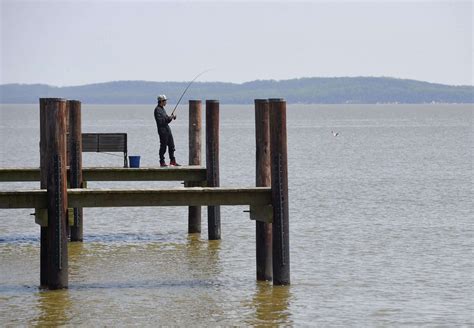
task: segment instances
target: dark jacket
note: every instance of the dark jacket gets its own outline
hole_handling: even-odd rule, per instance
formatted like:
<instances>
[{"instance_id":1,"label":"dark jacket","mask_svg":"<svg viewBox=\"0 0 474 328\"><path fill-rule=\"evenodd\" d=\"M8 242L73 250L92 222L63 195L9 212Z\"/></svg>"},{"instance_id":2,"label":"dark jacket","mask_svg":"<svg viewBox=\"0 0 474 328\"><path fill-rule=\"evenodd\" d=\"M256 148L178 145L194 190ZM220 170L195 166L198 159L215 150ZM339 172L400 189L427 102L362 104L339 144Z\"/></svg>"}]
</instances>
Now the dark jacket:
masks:
<instances>
[{"instance_id":1,"label":"dark jacket","mask_svg":"<svg viewBox=\"0 0 474 328\"><path fill-rule=\"evenodd\" d=\"M157 105L154 111L154 115L157 126L158 132L160 135L163 134L171 134L171 130L168 124L172 121L172 117L167 115L167 114L164 108L158 105Z\"/></svg>"}]
</instances>

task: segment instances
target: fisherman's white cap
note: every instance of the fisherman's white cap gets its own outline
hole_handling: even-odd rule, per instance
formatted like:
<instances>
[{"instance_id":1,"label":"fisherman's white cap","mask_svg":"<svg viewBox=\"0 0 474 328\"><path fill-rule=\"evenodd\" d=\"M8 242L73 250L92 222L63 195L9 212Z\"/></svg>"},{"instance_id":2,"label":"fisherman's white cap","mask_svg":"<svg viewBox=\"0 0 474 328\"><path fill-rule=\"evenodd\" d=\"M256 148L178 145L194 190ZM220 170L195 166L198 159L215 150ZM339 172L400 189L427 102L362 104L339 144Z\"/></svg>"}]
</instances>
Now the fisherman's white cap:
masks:
<instances>
[{"instance_id":1,"label":"fisherman's white cap","mask_svg":"<svg viewBox=\"0 0 474 328\"><path fill-rule=\"evenodd\" d=\"M167 100L167 99L166 95L159 95L157 98L158 102Z\"/></svg>"}]
</instances>

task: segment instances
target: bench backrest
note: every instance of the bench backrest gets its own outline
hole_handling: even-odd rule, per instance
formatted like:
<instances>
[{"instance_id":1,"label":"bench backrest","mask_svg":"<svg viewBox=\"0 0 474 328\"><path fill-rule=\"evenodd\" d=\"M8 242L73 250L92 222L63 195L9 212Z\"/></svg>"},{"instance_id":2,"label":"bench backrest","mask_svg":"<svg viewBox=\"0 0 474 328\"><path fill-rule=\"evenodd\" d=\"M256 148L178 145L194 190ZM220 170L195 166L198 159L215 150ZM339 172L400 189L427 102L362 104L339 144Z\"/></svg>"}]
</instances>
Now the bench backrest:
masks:
<instances>
[{"instance_id":1,"label":"bench backrest","mask_svg":"<svg viewBox=\"0 0 474 328\"><path fill-rule=\"evenodd\" d=\"M127 148L127 133L82 133L82 152L122 152L124 160L124 167L128 167ZM68 154L67 155L68 161L69 163L70 150L68 146L67 150Z\"/></svg>"},{"instance_id":2,"label":"bench backrest","mask_svg":"<svg viewBox=\"0 0 474 328\"><path fill-rule=\"evenodd\" d=\"M82 133L82 152L122 152L127 153L127 133Z\"/></svg>"}]
</instances>

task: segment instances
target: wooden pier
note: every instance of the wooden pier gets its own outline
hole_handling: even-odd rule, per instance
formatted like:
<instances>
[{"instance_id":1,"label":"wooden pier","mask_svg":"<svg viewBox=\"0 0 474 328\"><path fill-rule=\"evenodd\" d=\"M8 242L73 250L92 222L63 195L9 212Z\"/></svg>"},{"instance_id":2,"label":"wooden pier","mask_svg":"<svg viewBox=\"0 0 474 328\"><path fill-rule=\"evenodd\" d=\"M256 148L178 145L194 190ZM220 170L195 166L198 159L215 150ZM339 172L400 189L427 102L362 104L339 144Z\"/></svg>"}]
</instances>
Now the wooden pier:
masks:
<instances>
[{"instance_id":1,"label":"wooden pier","mask_svg":"<svg viewBox=\"0 0 474 328\"><path fill-rule=\"evenodd\" d=\"M201 103L198 99L189 102L189 166L160 168L92 168L82 167L81 123L81 102L55 98L41 98L40 103L40 168L0 168L0 182L15 182L40 181L40 189L26 190L0 191L0 209L35 208L35 222L40 225L40 285L49 289L68 288L68 260L67 251L68 241L83 241L82 207L171 206L189 206L188 233L201 233L201 206L208 206L208 239L221 239L221 220L220 205L249 205L250 218L256 221L256 263L258 280L273 280L274 285L290 285L288 185L286 119L286 102L282 99L255 99L256 139L256 187L225 188L220 186L219 171L219 102L215 100L206 100L206 167L201 166ZM186 187L154 189L94 189L86 188L86 181L182 181Z\"/></svg>"},{"instance_id":2,"label":"wooden pier","mask_svg":"<svg viewBox=\"0 0 474 328\"><path fill-rule=\"evenodd\" d=\"M206 168L201 166L182 166L178 167L154 168L155 167L138 168L130 168L90 167L86 167L82 169L82 177L84 181L177 181L206 182ZM40 168L0 168L0 182L31 182L40 181Z\"/></svg>"}]
</instances>

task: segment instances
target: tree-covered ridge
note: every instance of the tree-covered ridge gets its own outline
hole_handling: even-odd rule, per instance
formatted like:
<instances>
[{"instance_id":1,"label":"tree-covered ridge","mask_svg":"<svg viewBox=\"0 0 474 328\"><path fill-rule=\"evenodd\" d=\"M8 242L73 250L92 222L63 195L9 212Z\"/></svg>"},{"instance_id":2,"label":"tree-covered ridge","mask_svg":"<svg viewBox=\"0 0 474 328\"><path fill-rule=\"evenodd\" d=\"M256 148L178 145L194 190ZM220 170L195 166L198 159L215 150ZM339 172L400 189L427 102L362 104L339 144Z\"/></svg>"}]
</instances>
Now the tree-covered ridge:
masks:
<instances>
[{"instance_id":1,"label":"tree-covered ridge","mask_svg":"<svg viewBox=\"0 0 474 328\"><path fill-rule=\"evenodd\" d=\"M258 98L285 98L288 103L323 103L327 104L346 103L443 103L473 103L474 87L470 86L452 86L412 80L378 77L337 77L333 78L304 78L278 81L272 80L258 80L240 84L219 82L194 82L181 101L185 102L190 99L216 99L225 104L247 104ZM37 103L40 97L58 97L80 100L84 103L109 104L145 104L154 103L158 94L166 94L172 103L177 100L189 82L114 81L110 82L84 85L80 86L57 87L40 84L8 84L0 85L0 103Z\"/></svg>"}]
</instances>

